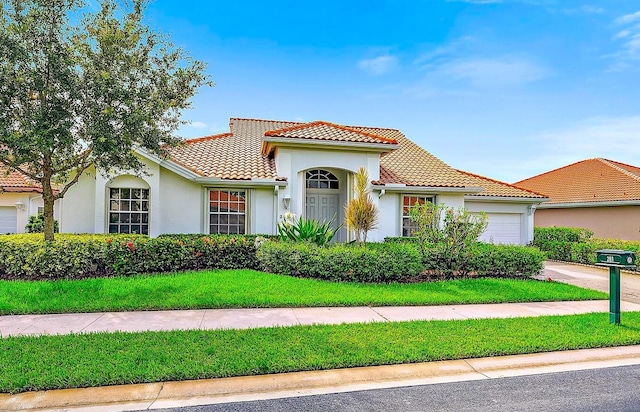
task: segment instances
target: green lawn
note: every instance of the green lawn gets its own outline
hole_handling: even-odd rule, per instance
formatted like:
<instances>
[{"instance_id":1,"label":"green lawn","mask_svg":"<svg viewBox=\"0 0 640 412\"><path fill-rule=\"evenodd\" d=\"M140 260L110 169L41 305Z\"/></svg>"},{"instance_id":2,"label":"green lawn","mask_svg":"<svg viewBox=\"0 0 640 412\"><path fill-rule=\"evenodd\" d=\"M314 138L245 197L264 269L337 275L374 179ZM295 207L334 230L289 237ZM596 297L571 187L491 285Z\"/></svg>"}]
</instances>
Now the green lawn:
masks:
<instances>
[{"instance_id":1,"label":"green lawn","mask_svg":"<svg viewBox=\"0 0 640 412\"><path fill-rule=\"evenodd\" d=\"M640 311L623 314L622 326L610 325L607 313L551 317L391 323L351 324L324 326L304 326L242 330L150 332L6 338L0 340L0 392L11 392L209 378L388 364L394 364L563 350L640 344Z\"/></svg>"},{"instance_id":2,"label":"green lawn","mask_svg":"<svg viewBox=\"0 0 640 412\"><path fill-rule=\"evenodd\" d=\"M0 281L0 314L55 313L113 311L214 308L273 307L425 305L542 301L607 299L607 294L555 282L485 278L409 284L374 284L338 283L270 274L249 270L221 270L180 273L165 275L89 279L68 281Z\"/></svg>"}]
</instances>

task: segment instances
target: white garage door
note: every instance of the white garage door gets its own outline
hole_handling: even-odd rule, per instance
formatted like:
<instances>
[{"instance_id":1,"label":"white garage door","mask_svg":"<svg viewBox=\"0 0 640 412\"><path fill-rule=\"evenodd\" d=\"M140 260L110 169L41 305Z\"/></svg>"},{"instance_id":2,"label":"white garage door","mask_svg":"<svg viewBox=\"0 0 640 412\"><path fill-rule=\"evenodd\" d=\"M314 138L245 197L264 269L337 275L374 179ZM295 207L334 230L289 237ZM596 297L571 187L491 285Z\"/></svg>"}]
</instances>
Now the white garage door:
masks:
<instances>
[{"instance_id":1,"label":"white garage door","mask_svg":"<svg viewBox=\"0 0 640 412\"><path fill-rule=\"evenodd\" d=\"M17 233L17 211L15 207L11 206L12 207L0 207L0 234L13 233Z\"/></svg>"},{"instance_id":2,"label":"white garage door","mask_svg":"<svg viewBox=\"0 0 640 412\"><path fill-rule=\"evenodd\" d=\"M480 240L487 242L492 242L496 244L520 244L521 240L521 214L507 213L487 213L488 221L488 226L486 231L480 236Z\"/></svg>"}]
</instances>

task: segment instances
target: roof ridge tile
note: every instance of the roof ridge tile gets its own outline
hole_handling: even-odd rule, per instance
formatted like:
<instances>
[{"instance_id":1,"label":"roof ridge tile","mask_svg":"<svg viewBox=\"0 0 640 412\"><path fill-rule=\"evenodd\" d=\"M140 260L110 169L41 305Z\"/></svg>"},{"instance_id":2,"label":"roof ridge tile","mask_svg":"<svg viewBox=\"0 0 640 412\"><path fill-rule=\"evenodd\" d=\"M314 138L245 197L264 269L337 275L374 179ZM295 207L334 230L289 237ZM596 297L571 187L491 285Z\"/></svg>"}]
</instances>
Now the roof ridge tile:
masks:
<instances>
[{"instance_id":1,"label":"roof ridge tile","mask_svg":"<svg viewBox=\"0 0 640 412\"><path fill-rule=\"evenodd\" d=\"M222 133L214 135L210 135L196 138L188 139L184 140L184 143L190 144L205 141L221 138L234 136L232 132L224 132L226 133Z\"/></svg>"},{"instance_id":2,"label":"roof ridge tile","mask_svg":"<svg viewBox=\"0 0 640 412\"><path fill-rule=\"evenodd\" d=\"M298 124L288 127L266 131L263 135L268 136L276 137L284 133L295 131L322 125L353 133L392 144L398 144L397 140L387 138L371 133L359 130L349 127L325 121L314 121L308 123Z\"/></svg>"},{"instance_id":3,"label":"roof ridge tile","mask_svg":"<svg viewBox=\"0 0 640 412\"><path fill-rule=\"evenodd\" d=\"M601 158L596 159L600 161L603 163L608 166L613 168L618 171L626 175L631 178L640 182L640 176L637 175L615 164L616 162L607 159ZM628 165L626 165L632 167L634 166Z\"/></svg>"}]
</instances>

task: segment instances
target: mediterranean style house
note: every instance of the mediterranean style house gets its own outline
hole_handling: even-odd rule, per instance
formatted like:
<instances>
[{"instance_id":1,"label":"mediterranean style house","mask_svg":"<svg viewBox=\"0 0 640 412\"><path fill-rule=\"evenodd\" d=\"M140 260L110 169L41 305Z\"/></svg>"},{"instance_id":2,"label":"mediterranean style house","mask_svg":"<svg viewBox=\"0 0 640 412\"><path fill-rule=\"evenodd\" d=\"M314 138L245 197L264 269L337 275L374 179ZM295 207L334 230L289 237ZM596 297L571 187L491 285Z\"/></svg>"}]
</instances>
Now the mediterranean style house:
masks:
<instances>
[{"instance_id":1,"label":"mediterranean style house","mask_svg":"<svg viewBox=\"0 0 640 412\"><path fill-rule=\"evenodd\" d=\"M38 183L33 181L22 174L14 171L10 172L5 166L0 166L0 234L15 233L22 233L28 221L28 217L43 211L42 189ZM58 201L54 206L54 214L58 219L59 207Z\"/></svg>"},{"instance_id":2,"label":"mediterranean style house","mask_svg":"<svg viewBox=\"0 0 640 412\"><path fill-rule=\"evenodd\" d=\"M538 210L535 215L535 226L542 227L562 226L587 228L593 231L596 238L612 238L628 240L640 240L640 168L626 164L602 158L596 158L580 161L518 182L514 185L530 190L539 191L549 195L550 200L538 206Z\"/></svg>"},{"instance_id":3,"label":"mediterranean style house","mask_svg":"<svg viewBox=\"0 0 640 412\"><path fill-rule=\"evenodd\" d=\"M70 189L60 205L60 232L97 233L144 233L154 236L165 233L193 233L276 234L278 222L286 212L323 221L332 221L337 225L343 222L344 206L353 195L353 176L361 166L366 169L371 180L372 198L379 210L379 226L368 235L369 240L380 241L389 236L407 236L412 228L407 212L407 207L421 200L456 207L464 207L473 212L486 212L490 223L482 239L498 243L525 244L532 240L534 206L548 199L543 195L504 183L452 168L405 137L399 130L382 128L345 126L319 121L307 123L231 118L229 132L185 141L183 145L171 149L168 158L159 158L142 150L137 151L147 170L143 175L125 174L106 177L92 169ZM350 234L342 227L337 235L340 241L350 240Z\"/></svg>"}]
</instances>

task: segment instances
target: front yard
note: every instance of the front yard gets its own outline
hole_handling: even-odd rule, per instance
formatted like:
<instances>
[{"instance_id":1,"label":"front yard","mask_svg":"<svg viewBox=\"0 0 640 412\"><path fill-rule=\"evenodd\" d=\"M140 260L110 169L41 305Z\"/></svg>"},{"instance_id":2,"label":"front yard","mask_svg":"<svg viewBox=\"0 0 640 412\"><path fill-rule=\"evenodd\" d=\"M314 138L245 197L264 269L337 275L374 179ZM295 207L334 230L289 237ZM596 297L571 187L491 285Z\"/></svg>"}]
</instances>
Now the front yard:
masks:
<instances>
[{"instance_id":1,"label":"front yard","mask_svg":"<svg viewBox=\"0 0 640 412\"><path fill-rule=\"evenodd\" d=\"M128 277L48 281L0 281L0 314L59 313L82 312L186 309L221 308L356 306L433 305L512 302L555 301L607 299L607 294L560 283L531 280L484 278L404 284L381 284L341 283L271 274L250 270L206 270L204 271Z\"/></svg>"}]
</instances>

